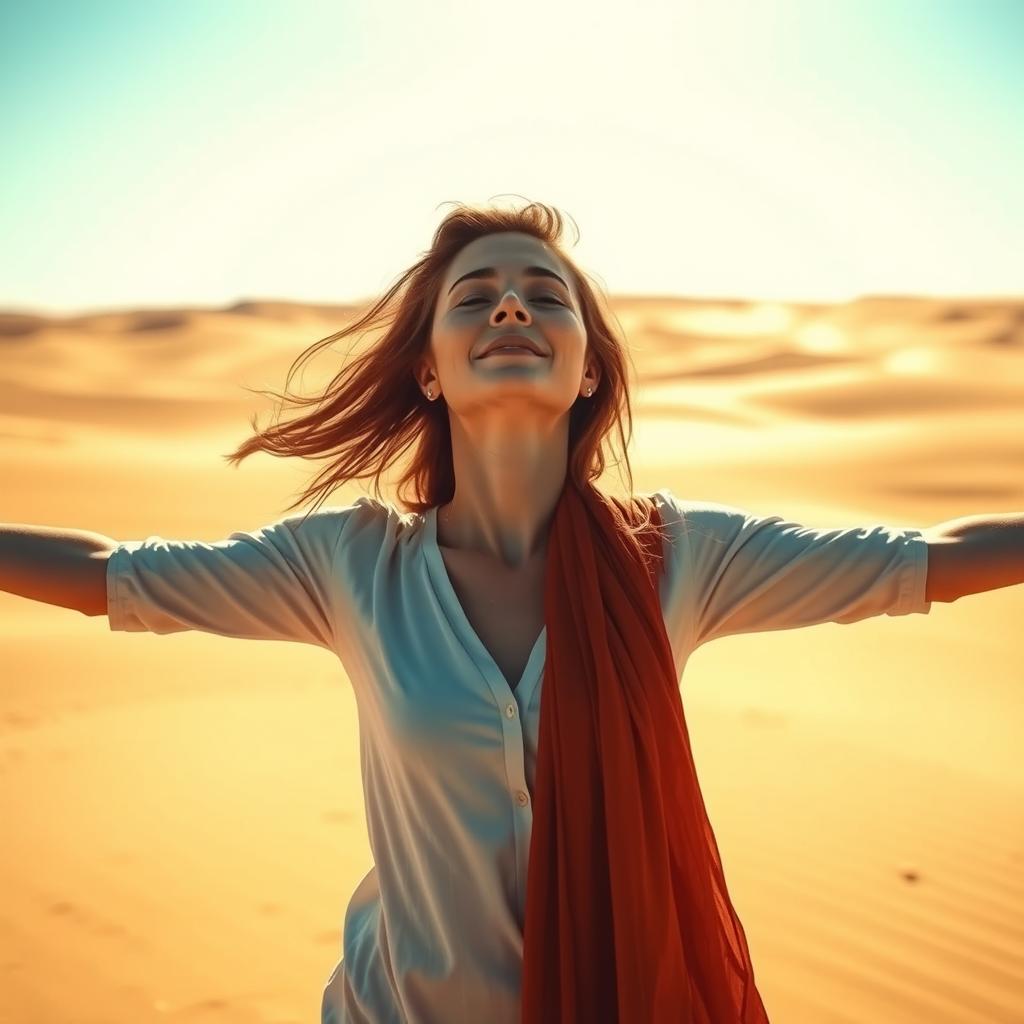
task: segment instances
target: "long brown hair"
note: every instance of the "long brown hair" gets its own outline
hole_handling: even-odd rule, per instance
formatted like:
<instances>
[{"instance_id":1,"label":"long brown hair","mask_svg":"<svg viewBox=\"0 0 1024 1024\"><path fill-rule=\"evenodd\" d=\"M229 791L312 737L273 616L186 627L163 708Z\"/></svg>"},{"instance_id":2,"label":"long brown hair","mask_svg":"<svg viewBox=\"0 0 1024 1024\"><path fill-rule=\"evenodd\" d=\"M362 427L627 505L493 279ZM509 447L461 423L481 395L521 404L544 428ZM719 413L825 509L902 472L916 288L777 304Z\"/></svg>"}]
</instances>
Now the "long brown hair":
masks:
<instances>
[{"instance_id":1,"label":"long brown hair","mask_svg":"<svg viewBox=\"0 0 1024 1024\"><path fill-rule=\"evenodd\" d=\"M547 243L567 265L579 295L589 350L601 366L601 386L592 398L578 398L570 411L568 475L581 489L605 470L603 442L617 424L632 496L633 484L627 449L633 428L627 374L628 347L610 321L616 320L600 288L592 287L587 276L562 249L563 216L555 207L531 202L522 209L508 210L459 204L441 222L426 253L357 322L311 346L293 362L285 384L285 395L269 391L284 402L317 408L287 423L260 430L252 418L253 435L225 458L234 466L258 450L280 455L332 459L287 511L292 511L319 493L319 505L334 488L352 479L374 479L374 489L380 501L380 476L412 445L416 446L396 488L399 501L410 511L421 513L452 500L455 489L449 418L442 399L432 404L421 392L413 371L429 347L434 308L446 268L464 246L482 236L499 232L522 232ZM323 394L306 397L288 395L288 384L299 365L323 346L365 328L383 326L385 332L373 346L339 371ZM623 432L623 411L629 428Z\"/></svg>"}]
</instances>

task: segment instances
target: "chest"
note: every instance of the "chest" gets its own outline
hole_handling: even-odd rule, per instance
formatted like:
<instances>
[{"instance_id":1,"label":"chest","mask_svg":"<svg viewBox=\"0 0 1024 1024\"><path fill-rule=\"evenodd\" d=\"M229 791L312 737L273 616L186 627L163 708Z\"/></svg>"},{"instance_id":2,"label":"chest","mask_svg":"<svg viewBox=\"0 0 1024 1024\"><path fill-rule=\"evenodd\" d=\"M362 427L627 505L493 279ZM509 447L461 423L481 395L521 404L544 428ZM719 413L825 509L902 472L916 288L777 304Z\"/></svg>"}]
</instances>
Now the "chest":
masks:
<instances>
[{"instance_id":1,"label":"chest","mask_svg":"<svg viewBox=\"0 0 1024 1024\"><path fill-rule=\"evenodd\" d=\"M451 582L468 621L504 676L510 688L514 690L524 671L531 652L544 626L543 598L545 561L540 559L520 567L511 568L473 553L440 547L441 554Z\"/></svg>"}]
</instances>

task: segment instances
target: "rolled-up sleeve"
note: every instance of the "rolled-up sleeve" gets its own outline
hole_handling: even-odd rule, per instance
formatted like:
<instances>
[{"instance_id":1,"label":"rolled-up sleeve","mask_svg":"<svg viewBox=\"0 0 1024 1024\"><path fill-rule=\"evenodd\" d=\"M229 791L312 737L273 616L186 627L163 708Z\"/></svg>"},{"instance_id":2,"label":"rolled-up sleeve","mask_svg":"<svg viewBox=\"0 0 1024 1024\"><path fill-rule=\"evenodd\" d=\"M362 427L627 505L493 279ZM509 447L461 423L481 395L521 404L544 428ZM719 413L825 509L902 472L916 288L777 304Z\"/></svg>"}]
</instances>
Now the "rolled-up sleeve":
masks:
<instances>
[{"instance_id":1,"label":"rolled-up sleeve","mask_svg":"<svg viewBox=\"0 0 1024 1024\"><path fill-rule=\"evenodd\" d=\"M167 540L155 535L118 544L109 557L106 576L109 630L168 634L192 629L234 638L284 640L334 648L337 578L333 566L345 509L331 508L305 516L298 514L249 531L237 531L221 541Z\"/></svg>"},{"instance_id":2,"label":"rolled-up sleeve","mask_svg":"<svg viewBox=\"0 0 1024 1024\"><path fill-rule=\"evenodd\" d=\"M879 525L824 529L807 527L778 516L761 516L737 507L713 502L683 501L668 493L667 498L680 516L674 531L683 546L678 583L687 589L688 600L680 603L688 618L691 650L716 638L741 633L788 629L828 622L845 624L884 614L891 616L930 612L932 603L925 600L928 544L920 529Z\"/></svg>"}]
</instances>

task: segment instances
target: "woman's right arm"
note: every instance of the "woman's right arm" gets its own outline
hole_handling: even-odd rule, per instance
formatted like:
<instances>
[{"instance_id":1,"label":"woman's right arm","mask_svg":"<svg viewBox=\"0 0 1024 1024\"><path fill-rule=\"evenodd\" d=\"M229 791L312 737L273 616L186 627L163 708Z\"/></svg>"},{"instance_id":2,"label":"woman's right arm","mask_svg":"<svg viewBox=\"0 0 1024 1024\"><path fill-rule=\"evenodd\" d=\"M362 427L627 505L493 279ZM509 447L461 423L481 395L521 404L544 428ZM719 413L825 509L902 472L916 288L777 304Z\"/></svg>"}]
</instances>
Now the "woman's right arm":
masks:
<instances>
[{"instance_id":1,"label":"woman's right arm","mask_svg":"<svg viewBox=\"0 0 1024 1024\"><path fill-rule=\"evenodd\" d=\"M118 542L104 535L87 531L12 523L0 524L0 590L45 603L73 609L89 616L107 614L106 576L107 558Z\"/></svg>"}]
</instances>

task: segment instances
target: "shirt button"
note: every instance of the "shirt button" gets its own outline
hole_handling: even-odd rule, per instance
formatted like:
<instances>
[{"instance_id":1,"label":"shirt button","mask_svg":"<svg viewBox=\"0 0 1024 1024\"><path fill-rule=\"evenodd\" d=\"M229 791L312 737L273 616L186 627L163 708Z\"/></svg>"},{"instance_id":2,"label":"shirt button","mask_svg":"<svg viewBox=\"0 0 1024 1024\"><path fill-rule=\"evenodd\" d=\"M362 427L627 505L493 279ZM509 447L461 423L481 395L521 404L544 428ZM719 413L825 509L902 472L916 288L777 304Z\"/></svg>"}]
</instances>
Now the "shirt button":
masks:
<instances>
[{"instance_id":1,"label":"shirt button","mask_svg":"<svg viewBox=\"0 0 1024 1024\"><path fill-rule=\"evenodd\" d=\"M529 800L528 794L522 790L518 790L515 795L517 801L521 806L525 806Z\"/></svg>"},{"instance_id":2,"label":"shirt button","mask_svg":"<svg viewBox=\"0 0 1024 1024\"><path fill-rule=\"evenodd\" d=\"M512 718L515 716L515 705L511 703L506 706L505 712L507 717Z\"/></svg>"}]
</instances>

